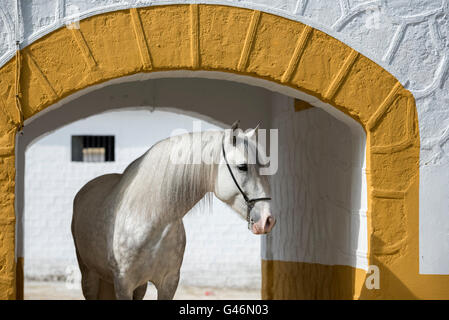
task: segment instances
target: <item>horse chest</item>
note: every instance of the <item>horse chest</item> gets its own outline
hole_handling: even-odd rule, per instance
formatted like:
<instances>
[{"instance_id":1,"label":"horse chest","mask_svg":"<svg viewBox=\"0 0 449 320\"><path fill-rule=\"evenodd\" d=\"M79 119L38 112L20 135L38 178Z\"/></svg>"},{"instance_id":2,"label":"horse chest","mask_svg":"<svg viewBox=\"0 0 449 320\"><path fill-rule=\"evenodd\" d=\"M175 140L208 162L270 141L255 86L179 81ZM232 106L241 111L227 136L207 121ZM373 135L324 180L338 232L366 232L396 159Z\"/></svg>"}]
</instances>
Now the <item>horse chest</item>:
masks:
<instances>
[{"instance_id":1,"label":"horse chest","mask_svg":"<svg viewBox=\"0 0 449 320\"><path fill-rule=\"evenodd\" d=\"M182 220L180 220L159 229L154 229L147 230L145 235L141 230L130 239L123 239L115 250L117 255L116 260L122 272L130 272L135 275L137 282L155 281L174 271L178 271L181 266L185 245L185 233Z\"/></svg>"}]
</instances>

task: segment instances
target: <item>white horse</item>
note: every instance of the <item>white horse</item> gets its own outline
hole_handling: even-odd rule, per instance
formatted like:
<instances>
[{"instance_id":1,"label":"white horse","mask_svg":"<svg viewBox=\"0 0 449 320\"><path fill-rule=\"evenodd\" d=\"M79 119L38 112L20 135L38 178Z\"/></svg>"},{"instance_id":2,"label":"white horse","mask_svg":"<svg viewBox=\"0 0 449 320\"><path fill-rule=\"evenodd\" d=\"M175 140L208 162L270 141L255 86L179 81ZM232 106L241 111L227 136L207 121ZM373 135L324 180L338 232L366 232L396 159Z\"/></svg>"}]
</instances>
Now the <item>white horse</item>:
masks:
<instances>
[{"instance_id":1,"label":"white horse","mask_svg":"<svg viewBox=\"0 0 449 320\"><path fill-rule=\"evenodd\" d=\"M269 233L276 221L271 215L268 178L259 174L260 162L249 163L250 156L258 153L256 141L257 129L245 133L237 129L237 123L232 126L232 130L191 133L160 141L128 166L122 174L107 174L91 180L75 195L71 228L79 265L82 275L82 290L86 299L143 299L149 280L157 287L158 299L172 299L177 288L186 240L182 218L194 205L211 192L247 220L249 229L255 234ZM198 152L195 141L200 141L200 153L211 161L191 161ZM173 161L179 158L190 161Z\"/></svg>"}]
</instances>

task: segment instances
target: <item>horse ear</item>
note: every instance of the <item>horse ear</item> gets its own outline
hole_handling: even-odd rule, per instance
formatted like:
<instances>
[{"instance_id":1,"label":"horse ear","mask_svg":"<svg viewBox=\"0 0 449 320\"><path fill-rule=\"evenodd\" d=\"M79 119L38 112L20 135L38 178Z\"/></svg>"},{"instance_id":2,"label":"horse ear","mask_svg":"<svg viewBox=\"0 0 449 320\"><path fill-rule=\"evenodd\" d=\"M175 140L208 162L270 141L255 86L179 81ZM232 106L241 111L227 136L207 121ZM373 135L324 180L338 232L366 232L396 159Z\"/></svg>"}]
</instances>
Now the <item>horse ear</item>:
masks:
<instances>
[{"instance_id":1,"label":"horse ear","mask_svg":"<svg viewBox=\"0 0 449 320\"><path fill-rule=\"evenodd\" d=\"M238 133L236 132L238 128L240 120L238 120L234 122L231 127L232 132L231 133L231 139L230 144L231 142L233 146L236 146L236 137Z\"/></svg>"},{"instance_id":2,"label":"horse ear","mask_svg":"<svg viewBox=\"0 0 449 320\"><path fill-rule=\"evenodd\" d=\"M250 139L255 138L257 136L259 127L260 125L260 121L254 129L250 129L246 134L246 136Z\"/></svg>"},{"instance_id":3,"label":"horse ear","mask_svg":"<svg viewBox=\"0 0 449 320\"><path fill-rule=\"evenodd\" d=\"M237 120L232 124L231 128L234 132L237 128L238 129L240 121L241 120Z\"/></svg>"}]
</instances>

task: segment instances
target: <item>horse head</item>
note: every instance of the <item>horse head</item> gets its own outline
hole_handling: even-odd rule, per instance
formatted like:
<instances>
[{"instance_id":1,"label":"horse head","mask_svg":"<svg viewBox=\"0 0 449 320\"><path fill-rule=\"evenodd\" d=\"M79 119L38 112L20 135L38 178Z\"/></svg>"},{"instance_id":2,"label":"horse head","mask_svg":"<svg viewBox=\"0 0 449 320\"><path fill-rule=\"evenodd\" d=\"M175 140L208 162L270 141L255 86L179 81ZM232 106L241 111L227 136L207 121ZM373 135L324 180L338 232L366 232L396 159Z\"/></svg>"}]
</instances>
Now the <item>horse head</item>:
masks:
<instances>
[{"instance_id":1,"label":"horse head","mask_svg":"<svg viewBox=\"0 0 449 320\"><path fill-rule=\"evenodd\" d=\"M232 125L231 130L225 130L223 137L221 157L215 181L214 190L215 196L227 204L243 218L247 220L249 229L255 234L266 234L270 232L275 224L276 220L272 215L269 181L267 176L261 174L260 168L265 166L261 161L264 157L264 151L257 141L258 126L254 129L244 132L238 128L238 121Z\"/></svg>"}]
</instances>

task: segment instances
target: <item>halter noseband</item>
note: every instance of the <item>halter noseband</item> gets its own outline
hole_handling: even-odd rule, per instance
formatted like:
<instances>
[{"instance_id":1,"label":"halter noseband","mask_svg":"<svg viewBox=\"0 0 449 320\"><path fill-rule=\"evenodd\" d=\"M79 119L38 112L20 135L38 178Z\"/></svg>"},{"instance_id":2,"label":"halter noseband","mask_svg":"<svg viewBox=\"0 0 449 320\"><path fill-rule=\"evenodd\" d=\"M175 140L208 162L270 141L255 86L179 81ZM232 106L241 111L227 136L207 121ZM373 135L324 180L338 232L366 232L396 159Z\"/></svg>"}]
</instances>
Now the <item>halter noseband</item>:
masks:
<instances>
[{"instance_id":1,"label":"halter noseband","mask_svg":"<svg viewBox=\"0 0 449 320\"><path fill-rule=\"evenodd\" d=\"M222 145L222 149L224 160L225 158L226 165L233 180L239 191L243 197L246 203L247 207L247 214L246 219L248 223L248 227L250 230L251 223L253 223L252 219L250 217L250 213L253 208L254 207L256 202L261 201L269 201L272 199L269 197L265 197L250 199L247 195L242 189L236 179L228 162L226 155L224 143L224 136L223 138Z\"/></svg>"}]
</instances>

